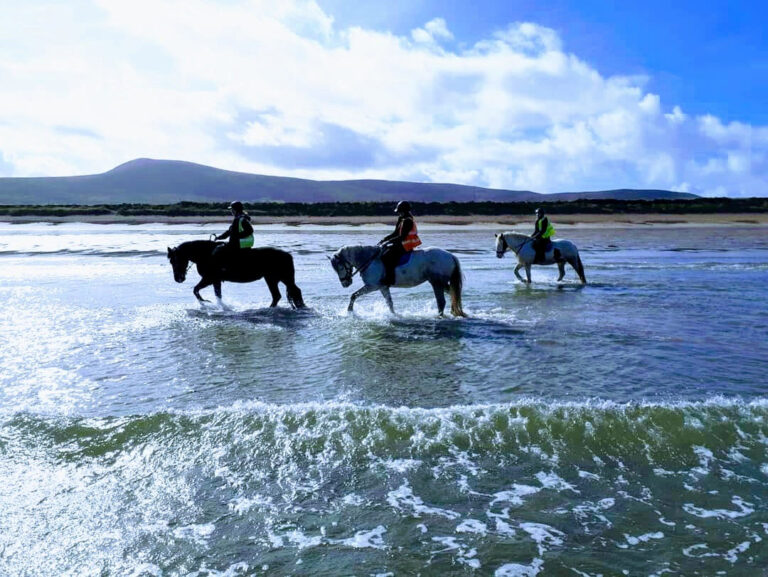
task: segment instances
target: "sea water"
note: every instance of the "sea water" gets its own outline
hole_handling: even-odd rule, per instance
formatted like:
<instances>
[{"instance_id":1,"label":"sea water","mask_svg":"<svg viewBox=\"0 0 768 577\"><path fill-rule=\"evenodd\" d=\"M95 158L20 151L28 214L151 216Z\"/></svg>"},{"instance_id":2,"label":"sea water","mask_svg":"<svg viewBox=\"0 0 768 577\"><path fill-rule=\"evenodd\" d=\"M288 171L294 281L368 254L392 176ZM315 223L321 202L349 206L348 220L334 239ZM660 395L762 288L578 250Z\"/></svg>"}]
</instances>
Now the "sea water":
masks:
<instances>
[{"instance_id":1,"label":"sea water","mask_svg":"<svg viewBox=\"0 0 768 577\"><path fill-rule=\"evenodd\" d=\"M291 251L308 310L267 309L271 298L264 282L222 285L227 310L199 307L190 290L199 279L193 267L185 284L175 284L165 250L187 240L204 239L227 225L168 225L0 224L0 575L486 575L762 575L768 560L768 227L558 227L558 232L578 245L589 282L584 288L570 268L560 284L554 267L534 267L531 287L515 280L513 255L496 259L492 226L420 226L423 243L455 252L463 265L465 319L438 318L432 288L394 289L395 317L377 293L359 298L353 315L345 311L352 288L342 288L326 257L343 245L373 243L391 230L383 226L258 226L257 243Z\"/></svg>"}]
</instances>

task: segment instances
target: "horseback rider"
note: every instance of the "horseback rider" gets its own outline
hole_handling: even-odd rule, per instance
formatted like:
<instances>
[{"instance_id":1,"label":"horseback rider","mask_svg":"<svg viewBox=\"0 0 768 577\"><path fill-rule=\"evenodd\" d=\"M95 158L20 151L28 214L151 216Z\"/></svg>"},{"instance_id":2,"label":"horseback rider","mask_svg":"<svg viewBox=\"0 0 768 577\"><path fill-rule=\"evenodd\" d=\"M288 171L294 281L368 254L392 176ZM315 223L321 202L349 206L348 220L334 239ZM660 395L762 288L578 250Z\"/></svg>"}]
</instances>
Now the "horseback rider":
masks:
<instances>
[{"instance_id":1,"label":"horseback rider","mask_svg":"<svg viewBox=\"0 0 768 577\"><path fill-rule=\"evenodd\" d=\"M551 238L555 232L554 228L546 216L543 208L539 207L535 212L537 220L536 220L534 233L531 236L536 253L534 262L539 263L543 261L546 253L549 249L551 245Z\"/></svg>"},{"instance_id":2,"label":"horseback rider","mask_svg":"<svg viewBox=\"0 0 768 577\"><path fill-rule=\"evenodd\" d=\"M381 259L385 269L383 284L387 286L394 284L394 271L401 257L421 244L421 240L418 236L416 223L411 212L411 204L407 201L400 201L397 205L394 212L399 215L394 232L383 238L377 245L382 246Z\"/></svg>"},{"instance_id":3,"label":"horseback rider","mask_svg":"<svg viewBox=\"0 0 768 577\"><path fill-rule=\"evenodd\" d=\"M254 232L251 223L251 218L245 210L241 201L234 201L228 206L233 215L233 220L227 231L215 237L215 240L222 240L229 239L228 244L217 247L214 251L214 255L222 256L227 261L233 261L237 256L240 250L253 247L254 243Z\"/></svg>"}]
</instances>

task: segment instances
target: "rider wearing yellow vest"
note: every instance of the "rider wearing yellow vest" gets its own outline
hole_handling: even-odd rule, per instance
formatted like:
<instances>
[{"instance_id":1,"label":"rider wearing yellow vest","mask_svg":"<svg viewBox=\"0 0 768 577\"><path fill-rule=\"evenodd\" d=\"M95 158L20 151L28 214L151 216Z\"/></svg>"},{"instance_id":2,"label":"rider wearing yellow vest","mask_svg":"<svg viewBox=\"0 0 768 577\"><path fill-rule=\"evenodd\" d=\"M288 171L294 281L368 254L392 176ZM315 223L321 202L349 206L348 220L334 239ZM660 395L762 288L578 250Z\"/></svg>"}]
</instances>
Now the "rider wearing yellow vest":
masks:
<instances>
[{"instance_id":1,"label":"rider wearing yellow vest","mask_svg":"<svg viewBox=\"0 0 768 577\"><path fill-rule=\"evenodd\" d=\"M383 247L381 258L385 268L385 273L383 284L387 286L394 284L394 271L401 257L407 252L411 251L421 244L414 218L411 212L411 207L409 201L402 201L397 204L395 212L399 216L394 232L383 238L378 244Z\"/></svg>"},{"instance_id":2,"label":"rider wearing yellow vest","mask_svg":"<svg viewBox=\"0 0 768 577\"><path fill-rule=\"evenodd\" d=\"M234 217L232 223L227 231L216 237L216 240L223 240L229 238L229 242L230 248L236 249L253 248L254 241L253 228L250 222L251 218L244 210L243 205L240 201L233 201L229 207L232 212Z\"/></svg>"},{"instance_id":3,"label":"rider wearing yellow vest","mask_svg":"<svg viewBox=\"0 0 768 577\"><path fill-rule=\"evenodd\" d=\"M254 243L254 239L253 228L250 222L251 218L244 210L243 204L239 201L235 201L228 205L233 215L233 220L228 230L221 234L215 237L215 240L223 240L228 238L229 242L225 245L219 246L215 248L213 253L216 258L220 259L222 267L225 268L236 262L237 256L240 250L253 247Z\"/></svg>"},{"instance_id":4,"label":"rider wearing yellow vest","mask_svg":"<svg viewBox=\"0 0 768 577\"><path fill-rule=\"evenodd\" d=\"M546 216L543 208L537 208L535 213L537 218L534 232L531 236L536 254L534 262L540 262L544 260L545 254L551 243L551 237L555 234L555 229Z\"/></svg>"}]
</instances>

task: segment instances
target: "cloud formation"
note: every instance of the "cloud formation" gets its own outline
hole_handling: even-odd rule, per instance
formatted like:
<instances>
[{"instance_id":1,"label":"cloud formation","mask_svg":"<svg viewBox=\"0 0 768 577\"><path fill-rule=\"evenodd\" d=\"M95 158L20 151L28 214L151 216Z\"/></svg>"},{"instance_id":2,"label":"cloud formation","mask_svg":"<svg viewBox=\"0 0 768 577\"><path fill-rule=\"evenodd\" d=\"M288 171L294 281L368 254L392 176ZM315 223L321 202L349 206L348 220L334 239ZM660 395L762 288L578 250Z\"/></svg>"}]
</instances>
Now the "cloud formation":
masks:
<instances>
[{"instance_id":1,"label":"cloud formation","mask_svg":"<svg viewBox=\"0 0 768 577\"><path fill-rule=\"evenodd\" d=\"M470 47L456 41L448 23L438 16L404 37L362 28L341 29L311 0L275 3L257 0L208 1L76 0L70 3L18 3L6 8L0 28L0 176L64 175L100 172L132 158L147 157L187 160L234 170L320 179L372 178L442 182L549 192L619 188L662 188L712 195L747 196L768 194L768 127L724 122L713 116L693 117L645 90L643 77L605 77L587 63L566 51L556 31L531 23L514 23Z\"/></svg>"}]
</instances>

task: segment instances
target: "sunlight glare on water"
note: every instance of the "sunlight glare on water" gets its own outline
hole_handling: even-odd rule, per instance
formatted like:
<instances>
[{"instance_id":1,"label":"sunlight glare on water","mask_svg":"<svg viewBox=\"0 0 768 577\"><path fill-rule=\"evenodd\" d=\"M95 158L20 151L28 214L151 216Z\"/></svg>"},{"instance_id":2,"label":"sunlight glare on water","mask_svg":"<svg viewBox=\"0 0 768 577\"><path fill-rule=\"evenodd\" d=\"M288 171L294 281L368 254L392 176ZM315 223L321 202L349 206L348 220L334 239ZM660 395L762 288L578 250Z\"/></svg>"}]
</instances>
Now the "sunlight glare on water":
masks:
<instances>
[{"instance_id":1,"label":"sunlight glare on water","mask_svg":"<svg viewBox=\"0 0 768 577\"><path fill-rule=\"evenodd\" d=\"M175 283L165 249L221 231L221 225L0 225L0 477L0 574L167 575L277 574L318 575L754 574L768 562L766 516L768 414L765 403L768 320L768 229L735 230L723 227L557 228L579 247L590 284L582 287L572 269L558 285L556 268L535 268L531 287L515 281L512 256L494 256L494 226L421 226L424 245L445 248L459 256L465 278L463 303L469 319L439 318L430 286L392 291L397 315L391 315L379 293L360 297L352 314L345 310L353 288L342 288L326 257L346 244L374 243L391 229L383 226L260 226L256 241L291 251L308 310L269 309L270 295L264 283L222 285L227 310L199 307L191 292L199 277L192 268L184 285Z\"/></svg>"}]
</instances>

